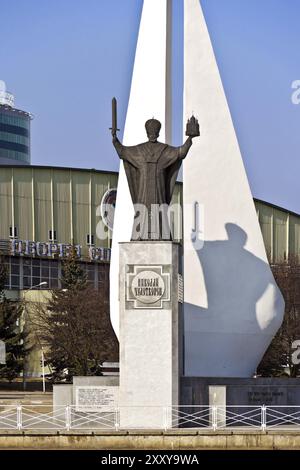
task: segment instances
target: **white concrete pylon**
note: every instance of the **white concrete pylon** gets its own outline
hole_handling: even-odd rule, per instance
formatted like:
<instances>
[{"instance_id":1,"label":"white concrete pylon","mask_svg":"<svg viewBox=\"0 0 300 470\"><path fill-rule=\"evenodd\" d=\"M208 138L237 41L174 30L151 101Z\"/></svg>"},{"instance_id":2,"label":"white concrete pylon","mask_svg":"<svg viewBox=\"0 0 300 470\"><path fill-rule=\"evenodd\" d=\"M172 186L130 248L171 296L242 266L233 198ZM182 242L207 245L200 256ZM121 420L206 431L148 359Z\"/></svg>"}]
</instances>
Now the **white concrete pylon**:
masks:
<instances>
[{"instance_id":1,"label":"white concrete pylon","mask_svg":"<svg viewBox=\"0 0 300 470\"><path fill-rule=\"evenodd\" d=\"M144 0L136 51L130 93L123 139L124 145L134 145L147 140L144 125L147 119L154 117L162 122L160 141L170 143L171 137L171 8L172 0ZM119 335L119 302L118 298L119 282L119 242L125 242L130 241L133 222L133 206L122 161L120 165L112 242L112 255L110 269L110 314L113 327L117 336Z\"/></svg>"},{"instance_id":2,"label":"white concrete pylon","mask_svg":"<svg viewBox=\"0 0 300 470\"><path fill-rule=\"evenodd\" d=\"M193 112L200 122L201 136L195 141L183 165L184 239L185 356L185 375L225 377L251 377L256 368L282 321L284 306L282 296L274 280L267 258L258 220L235 132L209 35L199 0L184 0L184 123ZM199 208L198 224L194 215Z\"/></svg>"}]
</instances>

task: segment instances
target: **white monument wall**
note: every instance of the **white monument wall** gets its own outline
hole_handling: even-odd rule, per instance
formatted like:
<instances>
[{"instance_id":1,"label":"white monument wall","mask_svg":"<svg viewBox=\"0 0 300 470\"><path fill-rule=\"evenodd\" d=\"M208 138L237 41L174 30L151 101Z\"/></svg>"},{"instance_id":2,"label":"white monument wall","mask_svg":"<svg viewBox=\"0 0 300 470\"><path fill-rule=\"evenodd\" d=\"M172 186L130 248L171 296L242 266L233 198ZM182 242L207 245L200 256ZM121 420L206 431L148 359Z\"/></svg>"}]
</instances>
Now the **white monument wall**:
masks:
<instances>
[{"instance_id":1,"label":"white monument wall","mask_svg":"<svg viewBox=\"0 0 300 470\"><path fill-rule=\"evenodd\" d=\"M185 376L251 377L256 368L282 321L284 308L283 298L274 280L267 258L260 228L237 139L204 17L198 0L184 0L184 123L193 111L200 123L201 137L195 140L183 167L184 237L185 361ZM190 209L196 201L201 209L199 227L195 230L194 211Z\"/></svg>"}]
</instances>

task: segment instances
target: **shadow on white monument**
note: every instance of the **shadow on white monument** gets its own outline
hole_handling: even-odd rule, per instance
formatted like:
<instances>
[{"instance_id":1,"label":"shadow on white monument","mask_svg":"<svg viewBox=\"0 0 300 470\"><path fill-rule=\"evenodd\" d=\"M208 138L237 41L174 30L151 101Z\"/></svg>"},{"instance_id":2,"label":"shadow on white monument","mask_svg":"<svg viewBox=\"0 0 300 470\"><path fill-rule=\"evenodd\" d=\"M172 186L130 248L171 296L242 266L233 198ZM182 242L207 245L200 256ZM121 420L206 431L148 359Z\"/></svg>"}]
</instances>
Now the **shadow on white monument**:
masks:
<instances>
[{"instance_id":1,"label":"shadow on white monument","mask_svg":"<svg viewBox=\"0 0 300 470\"><path fill-rule=\"evenodd\" d=\"M283 300L276 284L269 264L246 249L247 235L245 231L236 224L229 223L225 226L228 238L224 240L205 241L202 249L196 251L202 269L207 298L207 307L185 303L185 327L186 361L195 365L195 371L188 370L186 375L191 375L231 377L250 377L254 374L259 363L272 338L282 323L283 315ZM248 355L251 350L251 363Z\"/></svg>"}]
</instances>

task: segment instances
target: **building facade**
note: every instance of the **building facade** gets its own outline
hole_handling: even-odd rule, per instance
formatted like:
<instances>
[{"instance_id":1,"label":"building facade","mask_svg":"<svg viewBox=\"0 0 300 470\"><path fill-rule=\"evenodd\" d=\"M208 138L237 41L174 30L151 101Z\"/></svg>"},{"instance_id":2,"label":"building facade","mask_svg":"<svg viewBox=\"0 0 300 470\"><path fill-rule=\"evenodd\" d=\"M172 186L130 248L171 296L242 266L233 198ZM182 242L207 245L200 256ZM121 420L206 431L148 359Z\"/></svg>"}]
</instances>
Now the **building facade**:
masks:
<instances>
[{"instance_id":1,"label":"building facade","mask_svg":"<svg viewBox=\"0 0 300 470\"><path fill-rule=\"evenodd\" d=\"M14 96L2 90L0 93L0 164L30 164L31 159L30 150L30 125L32 117L30 113L14 108Z\"/></svg>"},{"instance_id":2,"label":"building facade","mask_svg":"<svg viewBox=\"0 0 300 470\"><path fill-rule=\"evenodd\" d=\"M116 185L117 175L93 170L84 170L64 168L25 166L0 166L0 186L1 190L0 205L0 250L5 257L9 274L6 288L17 290L29 289L41 283L49 289L60 288L61 267L63 259L68 256L68 251L71 245L75 246L79 261L87 272L88 280L97 287L108 282L108 268L110 257L111 232L102 220L101 211L101 203L105 194Z\"/></svg>"},{"instance_id":3,"label":"building facade","mask_svg":"<svg viewBox=\"0 0 300 470\"><path fill-rule=\"evenodd\" d=\"M300 215L277 206L260 200L254 199L256 208L268 258L271 264L276 264L287 261L292 256L300 257Z\"/></svg>"}]
</instances>

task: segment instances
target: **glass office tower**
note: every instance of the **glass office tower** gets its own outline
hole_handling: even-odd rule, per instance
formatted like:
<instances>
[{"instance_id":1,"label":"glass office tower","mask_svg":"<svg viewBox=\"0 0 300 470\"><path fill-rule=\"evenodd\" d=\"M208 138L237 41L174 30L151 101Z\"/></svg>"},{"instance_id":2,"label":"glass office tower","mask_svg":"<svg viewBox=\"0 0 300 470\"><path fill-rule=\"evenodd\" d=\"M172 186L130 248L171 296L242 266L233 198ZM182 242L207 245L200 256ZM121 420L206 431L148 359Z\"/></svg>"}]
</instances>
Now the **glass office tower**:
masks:
<instances>
[{"instance_id":1,"label":"glass office tower","mask_svg":"<svg viewBox=\"0 0 300 470\"><path fill-rule=\"evenodd\" d=\"M30 122L32 118L31 114L29 113L15 108L13 95L12 95L1 88L0 93L0 164L30 164L31 160L30 153Z\"/></svg>"}]
</instances>

